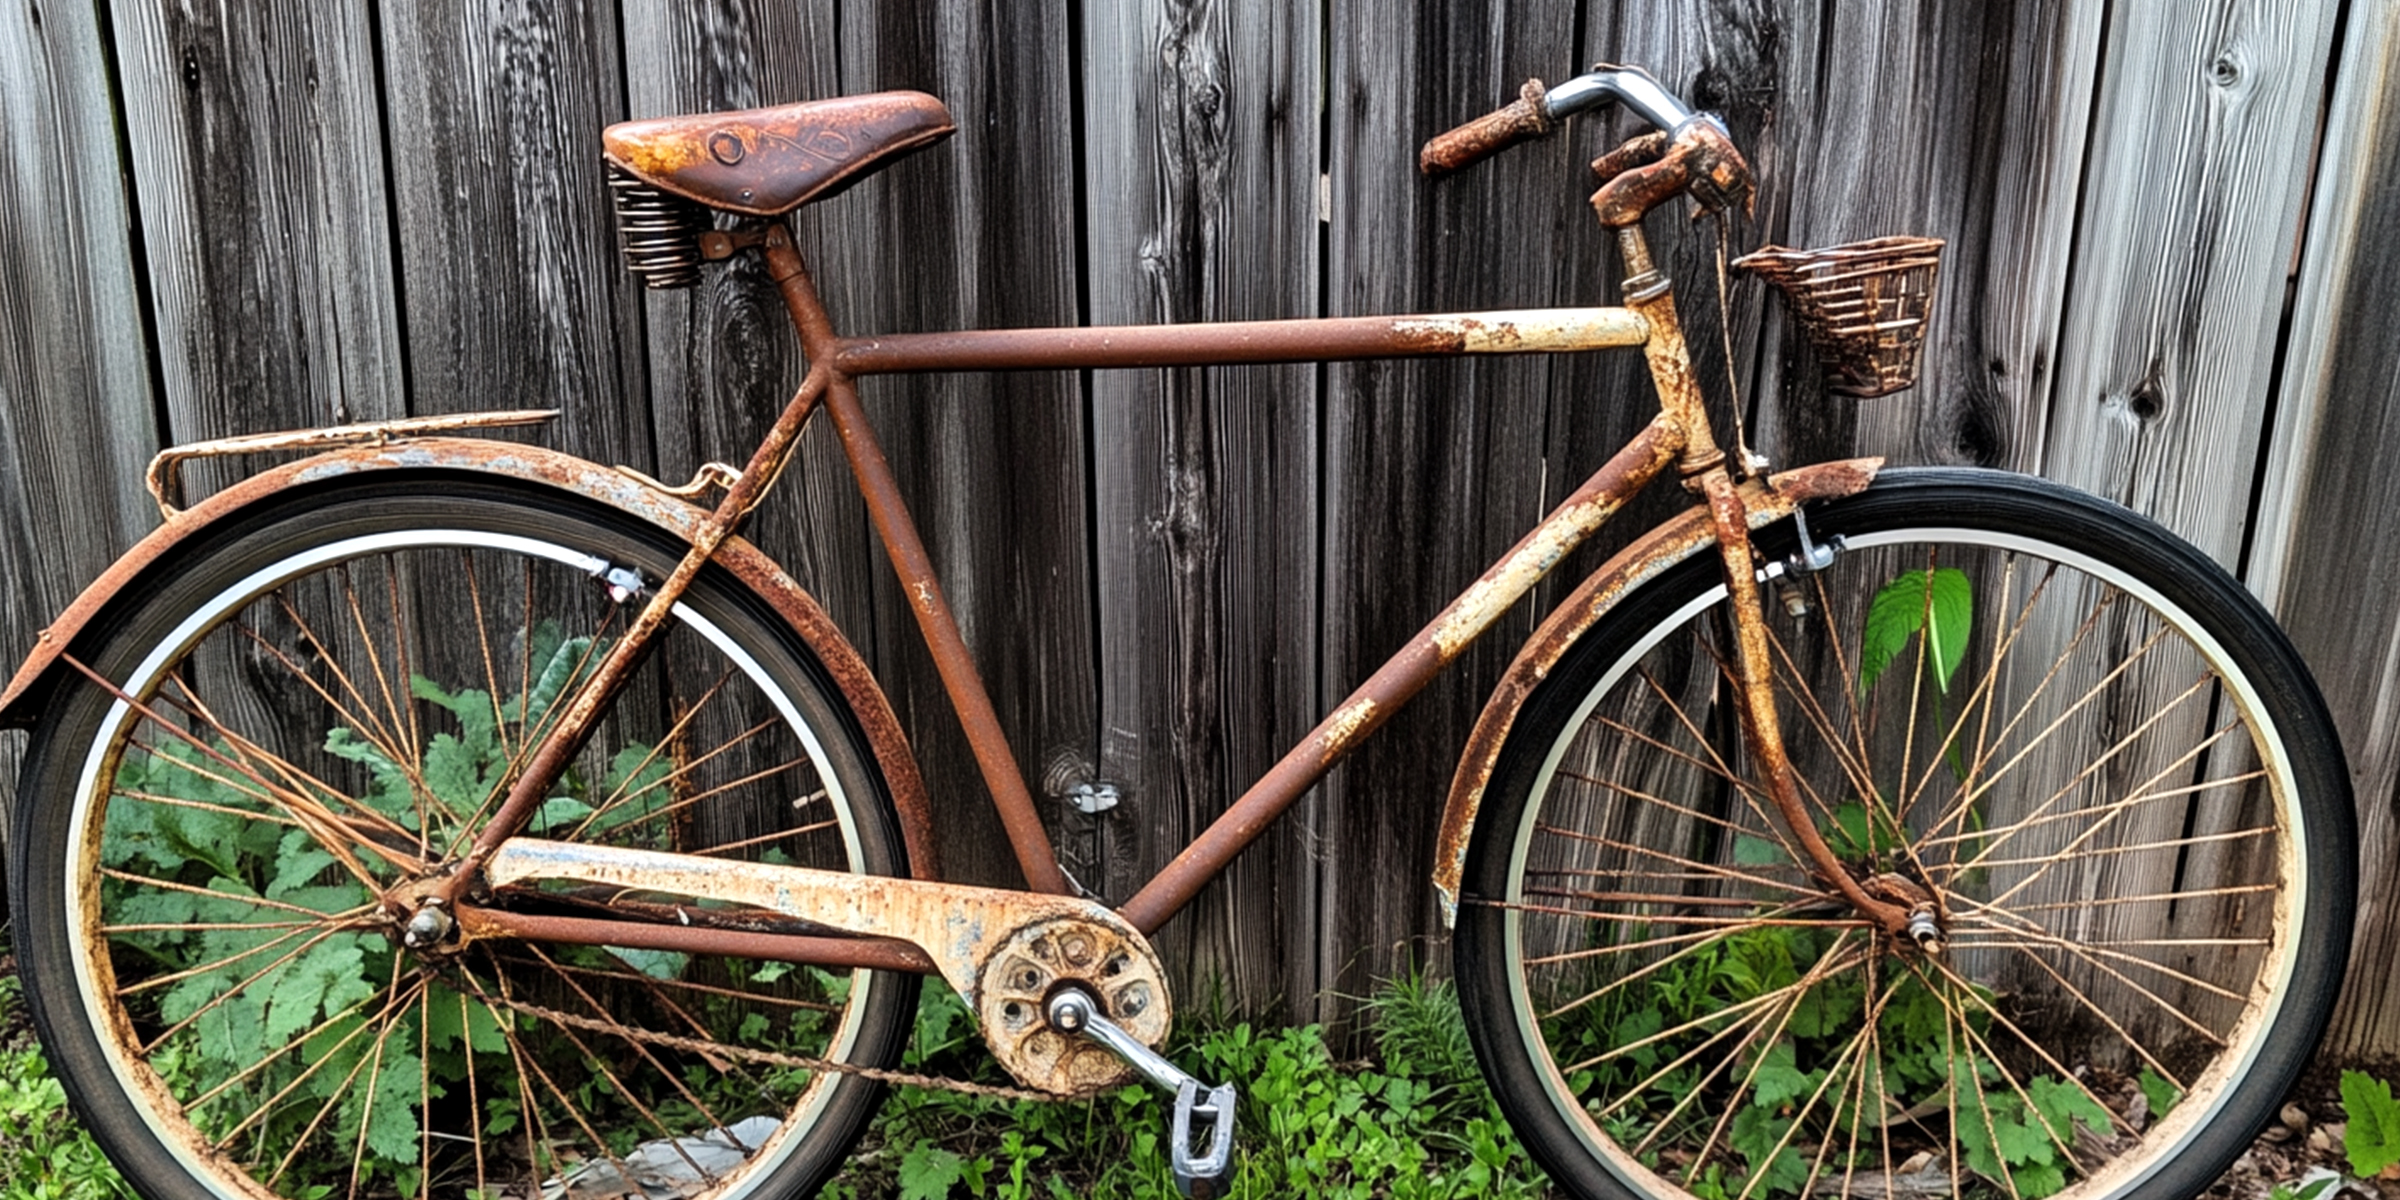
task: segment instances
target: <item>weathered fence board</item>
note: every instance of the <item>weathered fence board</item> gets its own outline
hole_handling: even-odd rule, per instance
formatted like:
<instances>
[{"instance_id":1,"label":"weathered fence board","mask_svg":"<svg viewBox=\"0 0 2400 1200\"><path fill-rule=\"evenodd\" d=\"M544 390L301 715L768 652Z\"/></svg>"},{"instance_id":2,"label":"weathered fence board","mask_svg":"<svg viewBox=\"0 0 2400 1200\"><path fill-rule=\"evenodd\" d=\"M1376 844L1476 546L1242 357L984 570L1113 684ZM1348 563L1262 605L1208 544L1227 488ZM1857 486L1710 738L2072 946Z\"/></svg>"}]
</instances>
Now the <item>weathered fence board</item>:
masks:
<instances>
[{"instance_id":1,"label":"weathered fence board","mask_svg":"<svg viewBox=\"0 0 2400 1200\"><path fill-rule=\"evenodd\" d=\"M43 14L23 5L0 10L0 215L0 553L9 568L0 606L12 653L23 648L89 579L156 522L156 512L140 484L140 469L160 438L144 337L145 319L133 251L130 199L120 178L119 139L108 88L107 49L92 11L69 5Z\"/></svg>"},{"instance_id":2,"label":"weathered fence board","mask_svg":"<svg viewBox=\"0 0 2400 1200\"><path fill-rule=\"evenodd\" d=\"M425 412L548 404L568 410L550 444L680 481L704 460L741 458L802 374L774 290L746 266L685 293L639 295L619 269L594 135L608 120L907 86L942 95L961 132L796 219L838 325L855 331L1366 313L1607 302L1615 256L1582 207L1583 159L1632 126L1614 115L1439 182L1414 172L1421 139L1591 59L1642 62L1733 125L1765 185L1739 240L1813 244L1908 230L1952 239L1925 387L1888 401L1831 401L1757 286L1736 290L1732 335L1758 444L1783 462L1855 453L2038 469L2131 502L2240 566L2281 606L2328 684L2356 760L2371 861L2392 854L2394 656L2355 652L2392 643L2400 612L2372 587L2302 586L2302 580L2378 578L2392 363L2394 202L2342 166L2393 154L2393 4L1804 4L1791 0L1455 5L1147 0L1140 4L672 4L217 5L105 0L0 13L8 177L0 200L0 545L10 569L0 626L16 649L150 519L136 476L158 440ZM1026 373L869 381L866 400L1069 868L1105 898L1121 898L1647 417L1648 382L1633 356L1170 372ZM1441 955L1425 869L1452 756L1539 603L1519 610L1257 847L1163 939L1179 975L1245 1007L1335 1017L1376 978ZM952 876L1002 882L1015 876L966 748L827 429L818 427L752 534L818 593L882 674L932 783ZM2400 1008L2383 999L2400 924L2390 883L2371 871L2361 964L2336 1048L2351 1055L2400 1042ZM1713 229L1653 222L1705 379L1722 377ZM2280 385L2278 324L2311 161L2319 196ZM2322 158L2311 143L2338 12L2350 13ZM1086 817L1062 800L1079 783L1116 784L1122 804ZM1636 529L1680 501L1668 488L1628 515ZM138 333L153 328L159 396Z\"/></svg>"},{"instance_id":3,"label":"weathered fence board","mask_svg":"<svg viewBox=\"0 0 2400 1200\"><path fill-rule=\"evenodd\" d=\"M108 89L107 46L90 8L10 6L0 10L0 256L0 562L8 566L9 586L0 590L0 624L14 649L23 648L88 579L138 538L156 518L138 479L141 463L159 444L128 198L119 174L120 135ZM26 738L13 733L0 743L0 797L10 796Z\"/></svg>"},{"instance_id":4,"label":"weathered fence board","mask_svg":"<svg viewBox=\"0 0 2400 1200\"><path fill-rule=\"evenodd\" d=\"M960 137L902 162L827 207L819 271L835 321L852 330L916 330L978 326L1074 324L1078 317L1075 212L1073 83L1065 4L1052 2L980 6L876 6L840 22L842 86L848 93L912 87L941 96L958 122ZM869 379L861 390L1009 737L1029 773L1056 756L1094 754L1093 617L1088 550L1086 415L1076 379L1060 372ZM1018 877L962 734L936 682L905 598L877 547L875 657L935 792L947 873L970 882L1009 882ZM1044 817L1055 823L1058 805L1044 801Z\"/></svg>"},{"instance_id":5,"label":"weathered fence board","mask_svg":"<svg viewBox=\"0 0 2400 1200\"><path fill-rule=\"evenodd\" d=\"M2248 579L2275 610L2313 667L2344 739L2361 819L2361 894L2351 976L2324 1049L2335 1059L2400 1060L2400 842L2400 594L2390 584L2400 577L2400 477L2392 469L2393 448L2400 445L2400 269L2400 197L2390 185L2389 164L2400 160L2400 5L2388 2L2353 4L2324 131L2290 341L2261 488L2259 524Z\"/></svg>"},{"instance_id":6,"label":"weathered fence board","mask_svg":"<svg viewBox=\"0 0 2400 1200\"><path fill-rule=\"evenodd\" d=\"M1070 868L1102 897L1124 900L1314 724L1319 711L1318 420L1313 366L1096 373L1091 378L1093 532L1099 626L1099 755L1096 763L1045 763L1053 792L1087 780L1117 787L1124 810L1069 819ZM1312 11L1294 5L1168 0L1086 9L1081 117L1088 317L1094 323L1270 319L1318 312L1320 35ZM1316 991L1317 861L1308 811L1280 823L1176 924L1161 950L1185 980L1222 982L1229 996L1306 998Z\"/></svg>"},{"instance_id":7,"label":"weathered fence board","mask_svg":"<svg viewBox=\"0 0 2400 1200\"><path fill-rule=\"evenodd\" d=\"M552 406L564 410L547 443L601 461L651 467L637 297L619 265L592 129L624 117L614 5L529 6L482 0L382 9L385 122L397 254L404 266L403 302L411 410L420 414Z\"/></svg>"},{"instance_id":8,"label":"weathered fence board","mask_svg":"<svg viewBox=\"0 0 2400 1200\"><path fill-rule=\"evenodd\" d=\"M143 233L169 437L175 441L402 416L407 404L393 247L390 243L375 33L365 4L277 7L132 3L113 7L133 193ZM230 465L206 464L193 471L198 486L239 478Z\"/></svg>"}]
</instances>

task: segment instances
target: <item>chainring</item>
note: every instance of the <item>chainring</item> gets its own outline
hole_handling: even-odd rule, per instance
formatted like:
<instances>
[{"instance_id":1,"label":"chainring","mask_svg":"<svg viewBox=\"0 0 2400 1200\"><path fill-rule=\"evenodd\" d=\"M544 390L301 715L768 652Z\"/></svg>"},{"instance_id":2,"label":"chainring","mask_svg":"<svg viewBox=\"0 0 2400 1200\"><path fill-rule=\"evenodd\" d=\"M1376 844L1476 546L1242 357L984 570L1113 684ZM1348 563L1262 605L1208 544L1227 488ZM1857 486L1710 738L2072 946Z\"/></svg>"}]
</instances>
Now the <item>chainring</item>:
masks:
<instances>
[{"instance_id":1,"label":"chainring","mask_svg":"<svg viewBox=\"0 0 2400 1200\"><path fill-rule=\"evenodd\" d=\"M1090 1038L1051 1029L1046 1016L1046 1003L1062 986L1078 985L1096 1000L1100 1013L1155 1050L1164 1042L1171 1028L1171 997L1155 952L1137 932L1072 917L1038 918L1016 930L986 959L978 979L978 1016L985 1039L995 1058L1023 1085L1062 1097L1088 1096L1136 1081L1137 1075L1125 1062Z\"/></svg>"}]
</instances>

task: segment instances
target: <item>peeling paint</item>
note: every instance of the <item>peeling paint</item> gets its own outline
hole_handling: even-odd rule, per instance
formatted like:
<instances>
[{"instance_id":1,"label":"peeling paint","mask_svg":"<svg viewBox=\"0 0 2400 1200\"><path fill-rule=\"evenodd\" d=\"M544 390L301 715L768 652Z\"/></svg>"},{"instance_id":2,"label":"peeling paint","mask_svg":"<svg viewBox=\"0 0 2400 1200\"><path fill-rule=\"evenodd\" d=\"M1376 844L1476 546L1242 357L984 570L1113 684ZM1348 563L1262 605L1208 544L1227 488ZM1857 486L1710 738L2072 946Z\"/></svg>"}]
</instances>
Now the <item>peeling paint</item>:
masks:
<instances>
[{"instance_id":1,"label":"peeling paint","mask_svg":"<svg viewBox=\"0 0 2400 1200\"><path fill-rule=\"evenodd\" d=\"M1374 698L1363 698L1339 710L1328 719L1325 730L1320 740L1326 755L1336 755L1345 749L1378 707Z\"/></svg>"},{"instance_id":2,"label":"peeling paint","mask_svg":"<svg viewBox=\"0 0 2400 1200\"><path fill-rule=\"evenodd\" d=\"M1715 543L1707 508L1695 505L1641 536L1584 580L1552 613L1520 650L1485 707L1463 750L1439 827L1433 881L1446 922L1454 924L1469 839L1490 777L1519 710L1556 664L1632 590ZM1799 503L1854 494L1867 488L1882 465L1882 459L1855 459L1802 467L1775 477L1771 487L1744 484L1743 499L1752 529L1786 518Z\"/></svg>"},{"instance_id":3,"label":"peeling paint","mask_svg":"<svg viewBox=\"0 0 2400 1200\"><path fill-rule=\"evenodd\" d=\"M1494 311L1395 319L1392 330L1402 336L1444 339L1465 353L1560 352L1641 345L1649 336L1649 322L1626 308L1596 307Z\"/></svg>"}]
</instances>

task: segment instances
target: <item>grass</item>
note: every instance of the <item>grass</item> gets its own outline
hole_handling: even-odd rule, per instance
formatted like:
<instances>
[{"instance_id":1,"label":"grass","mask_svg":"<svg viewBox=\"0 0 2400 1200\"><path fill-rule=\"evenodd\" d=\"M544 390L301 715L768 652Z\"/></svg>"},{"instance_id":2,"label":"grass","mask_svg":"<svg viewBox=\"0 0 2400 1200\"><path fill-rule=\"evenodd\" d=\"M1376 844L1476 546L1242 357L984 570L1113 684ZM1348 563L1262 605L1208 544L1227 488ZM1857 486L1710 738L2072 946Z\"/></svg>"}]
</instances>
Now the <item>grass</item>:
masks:
<instances>
[{"instance_id":1,"label":"grass","mask_svg":"<svg viewBox=\"0 0 2400 1200\"><path fill-rule=\"evenodd\" d=\"M1546 1196L1547 1185L1497 1111L1474 1064L1451 985L1403 978L1384 985L1368 1006L1376 1053L1369 1061L1337 1062L1317 1026L1266 1030L1216 1013L1191 1018L1169 1047L1170 1058L1209 1084L1231 1079L1241 1091L1234 1174L1223 1195L1423 1198ZM1164 1200L1176 1196L1167 1143L1171 1104L1145 1088L1069 1105L1003 1101L904 1087L890 1100L861 1150L825 1192L827 1196L916 1198L961 1195L1017 1200L1033 1197ZM928 988L908 1068L987 1082L1003 1082L947 989Z\"/></svg>"},{"instance_id":2,"label":"grass","mask_svg":"<svg viewBox=\"0 0 2400 1200\"><path fill-rule=\"evenodd\" d=\"M1313 1195L1411 1200L1461 1196L1507 1200L1548 1195L1540 1176L1495 1109L1473 1062L1450 985L1406 978L1383 986L1368 1006L1376 1053L1369 1061L1337 1062L1318 1028L1263 1029L1220 1012L1188 1015L1169 1052L1179 1065L1210 1083L1232 1080L1242 1094L1230 1196ZM945 1091L896 1090L843 1172L825 1190L826 1197L1167 1199L1176 1196L1166 1145L1172 1106L1147 1089L1132 1088L1091 1101L1067 1104L999 1101ZM0 932L0 1200L119 1200L134 1195L73 1116L31 1032L4 939ZM905 1069L1003 1084L954 993L929 984Z\"/></svg>"},{"instance_id":3,"label":"grass","mask_svg":"<svg viewBox=\"0 0 2400 1200\"><path fill-rule=\"evenodd\" d=\"M51 1075L26 1016L4 929L0 929L0 1200L130 1200L132 1193L70 1112L62 1086Z\"/></svg>"}]
</instances>

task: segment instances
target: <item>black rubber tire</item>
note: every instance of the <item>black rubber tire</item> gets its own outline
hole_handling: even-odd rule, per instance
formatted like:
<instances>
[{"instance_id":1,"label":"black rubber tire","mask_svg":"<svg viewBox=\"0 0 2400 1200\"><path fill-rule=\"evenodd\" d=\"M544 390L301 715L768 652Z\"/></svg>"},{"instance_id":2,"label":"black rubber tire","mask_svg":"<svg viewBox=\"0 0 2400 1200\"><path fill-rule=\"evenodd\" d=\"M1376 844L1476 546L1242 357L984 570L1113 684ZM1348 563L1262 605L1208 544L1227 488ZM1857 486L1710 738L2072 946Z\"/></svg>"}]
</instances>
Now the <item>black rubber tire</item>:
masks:
<instances>
[{"instance_id":1,"label":"black rubber tire","mask_svg":"<svg viewBox=\"0 0 2400 1200\"><path fill-rule=\"evenodd\" d=\"M393 473L339 480L328 486L294 490L236 513L190 539L148 573L78 641L72 652L111 680L125 682L154 647L160 646L194 609L250 586L253 572L350 539L390 537L410 545L380 553L396 611L404 602L412 616L433 613L444 603L459 603L458 576L437 576L443 563L523 560L525 609L530 615L536 596L537 565L543 575L540 595L546 606L564 590L551 590L554 568L561 583L579 586L558 602L560 612L611 611L603 581L529 552L495 549L494 537L604 558L613 566L638 568L646 581L663 579L686 548L663 531L593 502L526 482L462 473ZM110 766L88 767L96 743L139 728L160 743L173 741L141 718L111 718L112 696L78 676L66 682L50 705L30 749L18 793L9 880L19 916L16 949L34 1021L56 1071L83 1120L134 1188L150 1200L229 1200L236 1195L258 1195L247 1188L253 1181L212 1179L212 1172L230 1161L229 1156L185 1153L161 1129L193 1134L178 1105L160 1104L126 1080L104 1045L112 1031L140 1024L145 1038L165 1022L147 1009L137 1019L127 1007L136 1002L84 991L84 973L79 971L77 950L104 956L109 962L129 958L122 945L108 942L99 914L106 901L92 899L103 891L90 866L102 856L94 830L108 821L82 814L86 777L113 781L92 791L116 796L113 804L132 812L140 807L122 798L125 776L115 771L145 752L102 750ZM760 789L807 771L817 780L817 796L835 812L817 833L803 829L790 811L812 801L805 795L788 803L776 792L769 798L793 831L771 846L811 854L831 865L875 874L905 876L909 873L897 822L883 777L858 725L816 657L765 601L716 566L704 570L686 596L671 636L688 640L662 643L675 654L716 649L728 665L739 661L723 652L730 643L753 661L756 670L727 666L717 680L727 709L737 703L782 713L775 697L786 699L808 732L803 734L787 720L737 744L737 740L721 741L723 764L754 759L768 743L801 746L812 751L806 763L795 757ZM734 1020L729 1014L794 1010L789 997L818 995L833 997L834 1010L809 1028L821 1029L827 1046L846 1040L843 1059L870 1068L896 1065L914 1020L920 978L914 975L863 971L825 978L838 980L836 990L819 992L824 985L770 975L766 983L750 974L719 975L722 963L685 956L684 966L643 967L635 960L607 958L601 963L573 960L566 956L576 948L553 947L551 991L570 998L574 986L591 988L590 1011L628 1022L619 1028L640 1032L638 1010L663 1014L668 1011L689 1010L669 1033L689 1034L696 1030L732 1041L714 1025ZM755 1113L729 1107L728 1095L778 1117L778 1132L794 1111L808 1116L798 1133L763 1142L764 1133L744 1132L741 1152L749 1155L751 1145L769 1166L756 1170L756 1162L716 1168L724 1183L705 1192L712 1200L810 1194L839 1168L883 1099L883 1085L855 1075L828 1074L819 1085L738 1059L730 1068L721 1056L707 1065L722 1078L734 1071L741 1081L716 1095L725 1126L743 1126ZM717 768L683 760L680 744L669 753L668 742L721 720L713 712L708 719L679 722L657 740L652 760L627 767L616 795L594 800L601 794L593 787L583 795L606 812L612 803L633 803L589 834L595 840L683 836L715 812L696 803L672 820L655 820L666 808L661 806L662 795L679 801L706 782L710 788ZM587 1031L583 1036L605 1045L598 1051L578 1051L587 1061L611 1063L634 1090L646 1081L657 1088L645 1102L663 1114L677 1102L678 1085L665 1076L669 1068L685 1078L701 1058L658 1043L621 1042ZM471 1021L465 988L532 975L535 961L518 943L488 950L483 944L461 951L453 972L439 982L455 982L462 1025ZM501 1007L489 1008L491 1028L482 1035L506 1041L498 1031L512 1023L535 1065L572 1040L521 1010L503 1016ZM479 1081L470 1073L487 1103L466 1128L481 1134L485 1115L512 1086L501 1073L509 1060L491 1049L478 1054L472 1036L450 1043L466 1046L459 1060L486 1064ZM414 1194L458 1194L474 1183L473 1175L460 1180L466 1149L447 1149L438 1160L428 1148L425 1159L445 1177L420 1180ZM430 1031L400 1023L407 1019L406 1003L397 1016L382 1020L374 1066L380 1072L385 1046L397 1047L395 1061L405 1060L416 1049L402 1044L416 1030L419 1040L430 1038ZM477 1169L484 1163L485 1147L500 1162L522 1134L497 1131L477 1140L436 1133L409 1134L427 1148L445 1145L432 1139L447 1136L455 1148L468 1139L482 1141L475 1150ZM653 655L627 697L646 695L663 709L676 702L666 699L665 674L685 667L659 665L668 653ZM373 555L344 567L340 578L365 580L356 587L369 610L381 616ZM601 1065L580 1079L586 1112L612 1111L621 1117L630 1107L606 1100L612 1089L599 1085ZM345 1150L327 1135L301 1131L295 1143L306 1151L295 1171L329 1153L338 1160ZM493 673L494 720L505 734L502 693L513 692L519 717L533 707L520 702L533 688L500 682L503 673ZM652 1118L654 1129L686 1137L716 1126L689 1115ZM420 1115L440 1104L445 1122L457 1122L456 1107L465 1105L457 1079L443 1085L458 1099L436 1100L420 1095ZM404 713L422 713L428 728L411 740L432 738L434 725L448 717L427 703L389 709L398 724ZM730 1000L675 988L696 988L704 965L710 980L745 994ZM527 666L520 674L533 674L534 645L547 645L529 621L518 636ZM443 536L426 535L423 531L465 531L478 549L468 552L440 547ZM134 1076L155 1085L162 1079L150 1065L160 1060L136 1049L126 1061L138 1063ZM565 1119L574 1109L553 1112L551 1135L572 1147L579 1136ZM234 609L245 624L266 624L265 603ZM535 1096L536 1111L546 1093L518 1066L516 1085ZM715 643L691 624L689 614L698 613L728 641ZM618 1014L619 1000L630 991L662 998L646 1008L638 997ZM802 1047L796 1018L787 1031L797 1052L816 1053L817 1044ZM392 620L391 647L406 645L408 626ZM399 965L404 961L394 949L392 996L402 996ZM290 1065L308 1061L299 1040L274 1056L301 1055ZM433 1014L431 983L422 1000L412 1000L420 1014ZM184 1037L171 1029L156 1036L160 1045L179 1046ZM247 1001L242 984L228 984L220 995ZM717 692L705 693L681 712L706 708ZM489 573L477 585L498 595L503 589ZM520 1177L490 1180L517 1195ZM362 1133L374 1111L371 1103L355 1120ZM331 1099L320 1112L350 1119ZM558 817L550 827L552 837L576 818ZM220 638L236 635L230 619L216 627ZM393 1194L393 1181L378 1182L373 1194ZM628 706L634 701L618 701L618 718L629 723ZM316 673L318 660L294 651L307 664L306 671ZM688 831L671 835L652 835L661 825ZM346 631L335 629L325 635L328 643L339 643ZM778 988L773 1005L752 997ZM436 827L419 807L417 820L424 829ZM759 853L717 847L710 852L732 855ZM578 1007L573 998L549 1000L562 1008ZM545 1170L566 1172L569 1164L553 1160ZM649 1058L657 1073L643 1075L642 1059ZM155 709L166 700L155 693L145 696ZM294 581L295 589L311 586L316 576ZM331 1000L324 1005L329 1023L337 1018ZM371 714L378 702L368 698L359 706ZM486 613L479 589L473 610ZM282 683L293 684L301 672L288 672ZM137 692L164 692L163 685L135 689ZM435 650L425 650L421 666L432 662ZM416 548L410 539L427 539L429 548ZM723 793L730 798L746 795L736 787ZM549 661L566 662L554 646ZM197 635L201 646L214 644L206 634ZM250 665L271 674L273 663ZM106 975L116 981L120 969L112 965ZM226 725L215 726L220 748ZM616 605L613 611L630 612L636 605ZM733 800L708 799L705 804L734 804ZM596 1157L588 1148L583 1149L587 1166ZM387 864L362 851L359 853L379 866ZM777 1102L792 1103L790 1111L772 1107ZM283 692L300 695L304 689L286 686ZM668 1146L675 1138L657 1137L653 1141ZM420 1122L418 1128L430 1132L433 1121ZM497 615L513 610L493 603ZM329 1119L322 1128L332 1129L341 1123ZM395 671L407 670L407 662L394 663ZM659 773L685 776L679 783ZM596 813L578 831L600 820ZM534 1123L519 1117L529 1134ZM599 1087L600 1101L587 1099ZM274 1110L270 1099L258 1111ZM458 823L471 829L473 817Z\"/></svg>"},{"instance_id":2,"label":"black rubber tire","mask_svg":"<svg viewBox=\"0 0 2400 1200\"><path fill-rule=\"evenodd\" d=\"M2298 889L2278 878L2275 903L2296 902L2296 925L2274 918L2277 928L2290 929L2288 942L2257 954L2262 963L2287 964L2289 972L2256 1035L2241 1043L2256 1052L2246 1068L2230 1067L2212 1112L2195 1126L2157 1139L2172 1148L2160 1160L2119 1169L2115 1159L2099 1168L2109 1176L2104 1190L2069 1179L2069 1191L2117 1200L2178 1200L2201 1192L2241 1153L2272 1115L2311 1057L2344 978L2356 882L2354 820L2348 774L2335 730L2310 675L2275 622L2244 588L2208 558L2154 523L2112 503L2035 478L1958 468L1890 470L1861 495L1809 507L1810 532L1821 542L1841 535L1852 542L1913 529L1965 530L2047 544L2115 568L2183 610L2192 624L2214 638L2225 650L2219 668L2245 678L2280 740L2281 760L2290 766L2290 795L2283 811L2301 826L2294 850L2306 883ZM1693 1194L1668 1178L1683 1160L1657 1172L1621 1170L1595 1147L1618 1146L1587 1113L1587 1107L1606 1107L1599 1096L1579 1096L1569 1087L1541 1023L1545 1018L1535 1016L1538 991L1577 995L1525 982L1526 973L1565 969L1539 965L1542 955L1510 941L1539 940L1535 924L1547 918L1508 905L1508 897L1524 898L1525 878L1519 875L1540 851L1524 847L1565 841L1537 819L1536 792L1568 776L1565 757L1583 714L1603 711L1584 707L1613 671L1645 654L1644 639L1724 583L1721 560L1705 551L1637 589L1572 648L1520 710L1499 757L1472 833L1456 926L1455 961L1464 1012L1488 1082L1517 1132L1558 1184L1576 1196L1617 1200ZM1797 544L1791 521L1758 532L1761 564L1791 555ZM1752 1073L1730 1093L1706 1092L1711 1120L1720 1111L1730 1117ZM1788 697L1779 702L1788 745L1808 738ZM1584 801L1596 811L1636 806L1623 797L1621 780L1594 790L1619 797ZM2005 1198L2008 1192L1969 1173L1967 1190ZM1575 812L1572 785L1557 785L1559 813ZM1602 952L1601 961L1629 964L1612 969L1632 973L1630 964L1644 959ZM1782 626L1774 589L1764 595L1770 623ZM1655 930L1618 934L1590 933L1588 939L1657 937ZM1879 1102L1890 1103L1889 1085L1877 1071ZM2272 965L2259 966L2261 986L2273 988ZM1868 732L1857 739L1881 749L1884 735ZM1653 683L1648 694L1664 697L1677 685L1670 676L1663 691ZM1827 744L1840 740L1844 728L1836 717L1825 722L1836 731ZM1860 1082L1856 1112L1866 1113L1866 1085ZM1739 1192L1734 1175L1723 1181L1727 1198ZM1692 894L1716 884L1688 884L1672 885ZM1576 886L1594 889L1631 885L1596 881ZM1722 726L1709 726L1710 736L1733 742ZM1979 857L1989 853L1980 834L1973 846ZM2163 1119L2148 1125L2154 1131L2170 1128ZM1779 1042L1788 1036L1780 1026L1770 1036ZM1618 1085L1638 1094L1646 1084ZM1898 980L1901 968L1893 967L1885 978ZM2157 611L2145 607L2126 610L2137 615ZM1815 1176L1817 1189L1829 1185L1825 1176ZM1647 913L1676 911L1654 904ZM1880 797L1883 775L1872 775ZM1893 1117L1881 1125L1888 1131L1900 1120ZM1835 1146L1836 1138L1827 1133L1821 1143ZM1882 1134L1887 1151L1896 1135ZM1682 909L1686 912L1725 912L1720 909ZM1840 1121L1840 1100L1829 1120ZM1589 1061L1587 1056L1564 1065L1574 1067ZM1944 879L1973 878L1955 871ZM1705 611L1692 624L1712 619ZM1679 1119L1669 1112L1662 1126ZM1730 1160L1732 1149L1716 1151Z\"/></svg>"}]
</instances>

